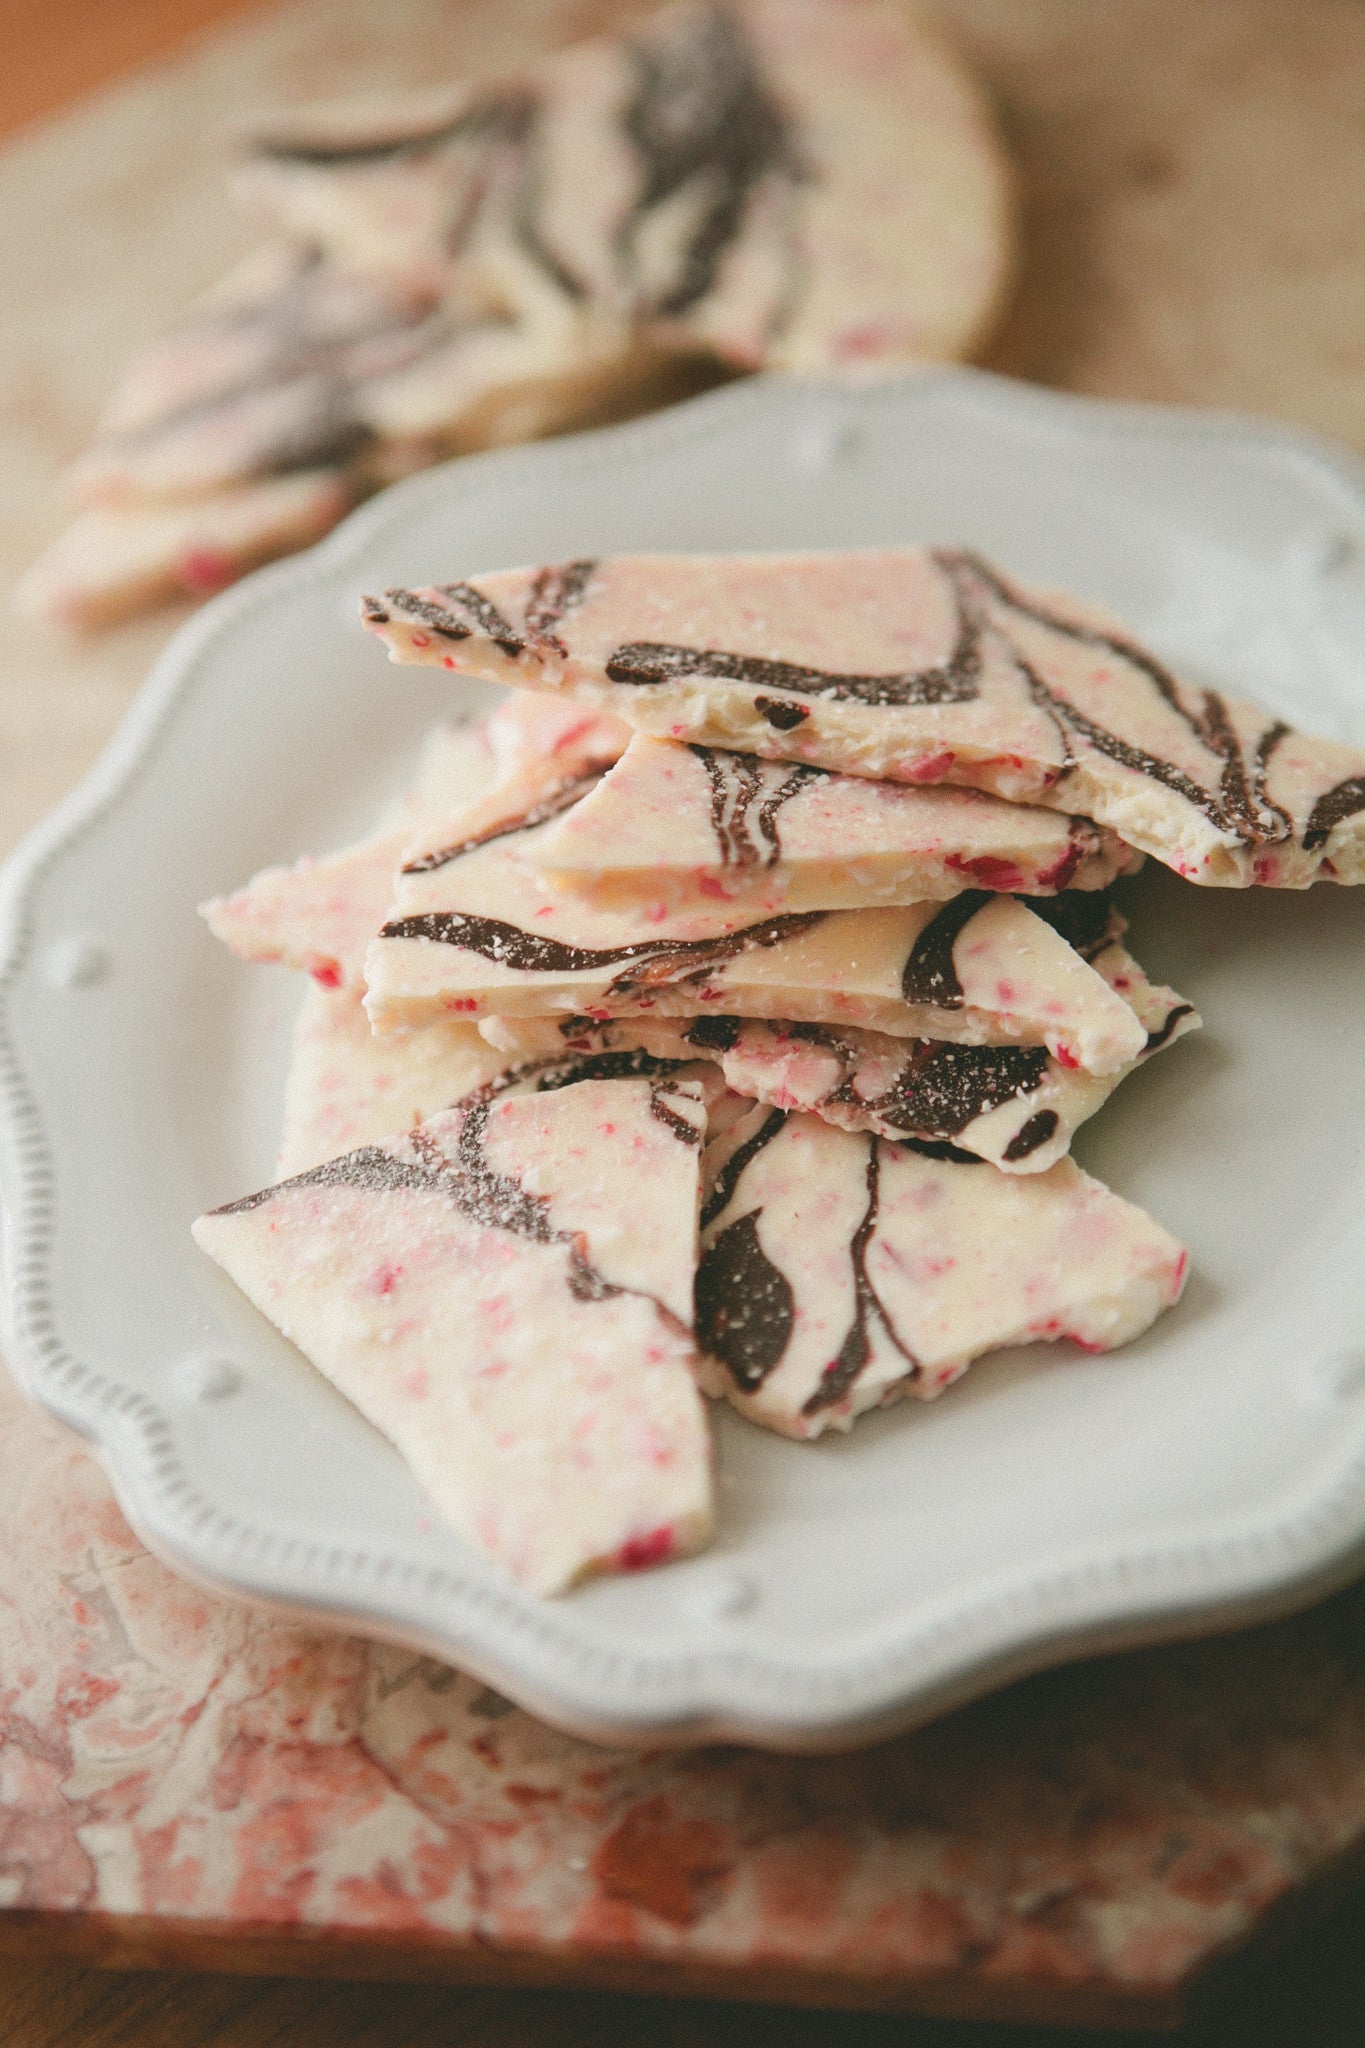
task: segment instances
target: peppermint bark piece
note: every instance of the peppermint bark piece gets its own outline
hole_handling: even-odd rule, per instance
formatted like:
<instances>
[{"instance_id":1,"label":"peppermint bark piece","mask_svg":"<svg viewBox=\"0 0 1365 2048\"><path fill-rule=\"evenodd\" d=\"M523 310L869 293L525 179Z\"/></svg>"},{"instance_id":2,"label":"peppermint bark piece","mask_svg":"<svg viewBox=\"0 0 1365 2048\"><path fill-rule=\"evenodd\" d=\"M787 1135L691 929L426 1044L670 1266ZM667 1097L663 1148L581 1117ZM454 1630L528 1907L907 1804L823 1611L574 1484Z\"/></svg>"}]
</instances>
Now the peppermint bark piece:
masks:
<instances>
[{"instance_id":1,"label":"peppermint bark piece","mask_svg":"<svg viewBox=\"0 0 1365 2048\"><path fill-rule=\"evenodd\" d=\"M828 0L744 0L742 5L676 4L480 88L439 88L384 106L303 110L260 134L243 167L239 186L276 230L324 247L346 264L431 277L477 263L504 279L513 304L535 288L617 319L624 331L670 350L707 353L737 368L867 369L959 354L972 346L993 313L1008 269L1011 229L1006 170L987 106L950 51L921 17L882 3L849 10Z\"/></svg>"},{"instance_id":2,"label":"peppermint bark piece","mask_svg":"<svg viewBox=\"0 0 1365 2048\"><path fill-rule=\"evenodd\" d=\"M233 895L207 900L198 910L215 935L242 959L306 970L325 988L343 988L363 994L365 948L383 922L405 848L426 824L458 817L497 777L495 741L487 723L460 729L439 728L428 737L417 782L400 803L395 819L367 838L329 856L305 856L291 866L267 867Z\"/></svg>"},{"instance_id":3,"label":"peppermint bark piece","mask_svg":"<svg viewBox=\"0 0 1365 2048\"><path fill-rule=\"evenodd\" d=\"M934 1398L984 1351L1069 1336L1087 1350L1106 1351L1140 1334L1182 1291L1188 1257L1162 1226L1063 1159L1041 1174L1011 1177L990 1166L840 1130L821 1120L758 1105L707 1146L696 1320L707 1388L756 1422L791 1436L812 1437L904 1395Z\"/></svg>"},{"instance_id":4,"label":"peppermint bark piece","mask_svg":"<svg viewBox=\"0 0 1365 2048\"><path fill-rule=\"evenodd\" d=\"M722 900L758 917L788 911L852 909L946 899L972 887L1029 894L1101 888L1141 863L1141 856L1090 821L960 788L918 788L637 735L610 773L537 844L537 866L551 881L595 902L686 911Z\"/></svg>"},{"instance_id":5,"label":"peppermint bark piece","mask_svg":"<svg viewBox=\"0 0 1365 2048\"><path fill-rule=\"evenodd\" d=\"M948 903L854 912L789 914L746 924L721 904L695 914L663 918L583 904L542 885L531 866L555 796L538 795L513 816L506 793L461 820L458 840L409 852L387 921L368 951L366 1008L380 1031L441 1017L730 1013L832 1023L974 1043L1046 1044L1062 1062L1112 1073L1136 1057L1146 1037L1132 1011L1059 933L1017 899L969 891ZM1101 931L1107 926L1108 905L1096 898Z\"/></svg>"},{"instance_id":6,"label":"peppermint bark piece","mask_svg":"<svg viewBox=\"0 0 1365 2048\"><path fill-rule=\"evenodd\" d=\"M450 1020L407 1032L374 1034L358 991L348 986L333 988L307 985L295 1024L276 1174L283 1180L359 1147L404 1134L505 1072L519 1058L497 1051L472 1025Z\"/></svg>"},{"instance_id":7,"label":"peppermint bark piece","mask_svg":"<svg viewBox=\"0 0 1365 2048\"><path fill-rule=\"evenodd\" d=\"M193 1235L253 1302L396 1446L443 1516L533 1593L558 1593L591 1572L637 1568L697 1549L711 1531L712 1497L708 1426L692 1375L691 1300L703 1107L697 1085L675 1078L585 1082L550 1093L472 1100L425 1123L409 1137L369 1146L198 1219ZM644 1184L651 1190L647 1211L626 1193Z\"/></svg>"},{"instance_id":8,"label":"peppermint bark piece","mask_svg":"<svg viewBox=\"0 0 1365 2048\"><path fill-rule=\"evenodd\" d=\"M516 691L484 721L456 730L440 728L427 738L418 782L401 803L396 818L368 838L328 857L306 856L291 866L266 868L233 895L208 901L199 909L212 931L243 959L288 965L309 972L326 987L344 986L363 993L365 949L385 921L396 874L413 839L434 826L454 828L461 815L495 789L512 788L514 809L526 792L560 789L616 760L627 730L616 719L567 703Z\"/></svg>"},{"instance_id":9,"label":"peppermint bark piece","mask_svg":"<svg viewBox=\"0 0 1365 2048\"><path fill-rule=\"evenodd\" d=\"M545 1059L559 1053L593 1054L639 1046L658 1057L713 1059L733 1092L780 1109L810 1112L848 1131L869 1131L893 1140L945 1141L1010 1173L1042 1173L1067 1153L1076 1128L1099 1109L1132 1067L1101 1077L1061 1065L1039 1046L965 1046L932 1039L902 1039L854 1028L716 1015L693 1020L628 1017L595 1023L591 1018L489 1018L478 1027L485 1040L509 1060ZM1148 1036L1137 1064L1201 1024L1195 1010L1172 990L1151 984L1125 948L1115 940L1092 963L1133 1009Z\"/></svg>"},{"instance_id":10,"label":"peppermint bark piece","mask_svg":"<svg viewBox=\"0 0 1365 2048\"><path fill-rule=\"evenodd\" d=\"M1181 681L1106 613L1073 597L1033 595L968 550L944 548L798 556L641 556L572 564L572 593L551 643L537 636L527 612L529 594L558 572L520 569L367 602L366 619L400 660L451 659L460 670L573 694L609 708L650 734L875 778L920 784L954 782L1090 818L1193 881L1210 885L1304 887L1320 876L1346 883L1365 879L1365 750L1302 734L1243 699Z\"/></svg>"},{"instance_id":11,"label":"peppermint bark piece","mask_svg":"<svg viewBox=\"0 0 1365 2048\"><path fill-rule=\"evenodd\" d=\"M130 503L84 509L22 578L14 591L14 606L23 615L49 618L82 630L103 627L158 605L213 594L249 570L274 557L312 544L351 510L359 494L353 479L340 468L309 469L177 503Z\"/></svg>"}]
</instances>

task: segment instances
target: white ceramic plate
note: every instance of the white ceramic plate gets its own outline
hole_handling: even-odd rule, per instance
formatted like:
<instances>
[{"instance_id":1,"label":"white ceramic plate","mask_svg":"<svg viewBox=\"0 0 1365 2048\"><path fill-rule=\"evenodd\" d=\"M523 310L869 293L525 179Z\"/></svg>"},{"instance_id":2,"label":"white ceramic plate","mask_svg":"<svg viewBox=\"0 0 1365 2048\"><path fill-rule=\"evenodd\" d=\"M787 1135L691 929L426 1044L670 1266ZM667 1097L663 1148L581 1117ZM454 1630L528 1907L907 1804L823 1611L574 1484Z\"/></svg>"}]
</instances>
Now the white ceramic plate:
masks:
<instances>
[{"instance_id":1,"label":"white ceramic plate","mask_svg":"<svg viewBox=\"0 0 1365 2048\"><path fill-rule=\"evenodd\" d=\"M911 1402L808 1447L720 1416L720 1536L702 1558L537 1603L432 1522L397 1457L191 1246L191 1217L270 1178L296 983L281 971L243 968L209 938L192 906L268 862L344 841L402 781L428 723L476 700L432 669L392 669L356 621L360 590L620 549L758 549L944 540L979 546L1026 579L1064 583L1116 606L1171 661L1320 729L1365 742L1365 494L1344 459L1276 428L1059 397L963 371L872 391L748 383L623 430L463 462L416 478L360 512L319 550L263 573L211 605L176 639L102 765L11 865L0 1012L13 1361L29 1390L97 1443L126 1513L158 1553L215 1584L421 1646L472 1669L551 1720L600 1737L834 1746L907 1724L1045 1661L1271 1612L1307 1598L1356 1569L1365 1535L1365 889L1294 896L1202 891L1150 873L1137 891L1136 950L1201 1006L1207 1030L1132 1078L1077 1145L1083 1162L1186 1239L1194 1271L1184 1303L1141 1341L1108 1359L1045 1346L988 1360L936 1407Z\"/></svg>"}]
</instances>

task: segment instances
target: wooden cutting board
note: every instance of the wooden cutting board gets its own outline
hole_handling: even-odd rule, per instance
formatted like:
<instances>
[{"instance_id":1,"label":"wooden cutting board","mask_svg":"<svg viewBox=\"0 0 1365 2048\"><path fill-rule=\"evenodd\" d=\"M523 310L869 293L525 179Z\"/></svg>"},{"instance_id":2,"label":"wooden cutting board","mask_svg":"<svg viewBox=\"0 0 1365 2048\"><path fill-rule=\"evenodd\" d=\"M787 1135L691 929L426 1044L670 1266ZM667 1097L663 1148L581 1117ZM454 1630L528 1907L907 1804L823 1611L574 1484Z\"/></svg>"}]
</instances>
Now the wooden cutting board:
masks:
<instances>
[{"instance_id":1,"label":"wooden cutting board","mask_svg":"<svg viewBox=\"0 0 1365 2048\"><path fill-rule=\"evenodd\" d=\"M831 1762L600 1752L551 1733L479 1686L408 1654L313 1632L184 1587L136 1544L88 1453L4 1390L0 1417L0 1944L138 1963L636 1987L1097 2023L1168 2022L1221 1955L1264 1936L1343 1867L1365 1835L1365 1606L1355 1593L1271 1630L1049 1674L864 1756ZM997 94L1020 166L1024 254L1019 297L992 350L996 366L1079 391L1274 412L1365 446L1365 14L1350 0L1110 0L953 0L943 9ZM0 585L7 586L58 522L51 492L125 352L247 245L222 191L227 137L246 116L284 100L487 69L589 25L589 10L548 0L313 0L251 18L15 142L0 158L0 237L9 315L0 332ZM175 621L161 618L85 644L9 621L0 653L0 844L12 844L91 763Z\"/></svg>"}]
</instances>

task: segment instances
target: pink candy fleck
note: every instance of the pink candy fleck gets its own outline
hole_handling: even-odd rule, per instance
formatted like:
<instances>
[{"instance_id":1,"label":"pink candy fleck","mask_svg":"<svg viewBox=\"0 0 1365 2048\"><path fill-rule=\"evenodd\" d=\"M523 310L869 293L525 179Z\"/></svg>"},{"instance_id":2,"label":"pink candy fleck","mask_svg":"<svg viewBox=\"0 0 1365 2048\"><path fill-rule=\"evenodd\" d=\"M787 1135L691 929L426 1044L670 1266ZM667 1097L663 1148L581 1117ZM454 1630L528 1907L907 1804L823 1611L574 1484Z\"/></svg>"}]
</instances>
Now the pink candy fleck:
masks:
<instances>
[{"instance_id":1,"label":"pink candy fleck","mask_svg":"<svg viewBox=\"0 0 1365 2048\"><path fill-rule=\"evenodd\" d=\"M320 960L310 965L309 972L316 983L327 989L334 989L340 986L342 981L342 972L339 964L334 960Z\"/></svg>"},{"instance_id":2,"label":"pink candy fleck","mask_svg":"<svg viewBox=\"0 0 1365 2048\"><path fill-rule=\"evenodd\" d=\"M221 551L209 548L190 549L181 559L179 566L180 580L188 590L197 594L207 594L221 589L233 580L236 573L236 566L230 557Z\"/></svg>"},{"instance_id":3,"label":"pink candy fleck","mask_svg":"<svg viewBox=\"0 0 1365 2048\"><path fill-rule=\"evenodd\" d=\"M677 1542L672 1526L665 1525L651 1531L630 1538L621 1546L616 1559L617 1567L624 1571L635 1571L649 1568L666 1561L673 1553Z\"/></svg>"},{"instance_id":4,"label":"pink candy fleck","mask_svg":"<svg viewBox=\"0 0 1365 2048\"><path fill-rule=\"evenodd\" d=\"M935 753L921 758L904 769L903 778L910 783L931 782L940 779L954 764L956 755L950 750L940 750Z\"/></svg>"},{"instance_id":5,"label":"pink candy fleck","mask_svg":"<svg viewBox=\"0 0 1365 2048\"><path fill-rule=\"evenodd\" d=\"M1025 888L1026 878L1016 863L1003 858L985 855L969 859L953 852L946 857L946 866L955 872L968 874L981 886L988 889L1006 891L1021 891ZM1039 877L1040 881L1048 881L1049 877Z\"/></svg>"}]
</instances>

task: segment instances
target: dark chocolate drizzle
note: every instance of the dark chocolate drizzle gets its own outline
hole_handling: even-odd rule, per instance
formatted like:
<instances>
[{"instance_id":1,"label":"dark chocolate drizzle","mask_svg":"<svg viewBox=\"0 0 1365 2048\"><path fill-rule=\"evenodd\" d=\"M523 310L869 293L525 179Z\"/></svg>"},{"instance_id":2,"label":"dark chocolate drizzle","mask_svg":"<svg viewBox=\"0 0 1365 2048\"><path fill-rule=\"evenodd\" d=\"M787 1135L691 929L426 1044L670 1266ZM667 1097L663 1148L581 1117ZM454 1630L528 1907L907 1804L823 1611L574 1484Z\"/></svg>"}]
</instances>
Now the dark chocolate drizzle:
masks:
<instances>
[{"instance_id":1,"label":"dark chocolate drizzle","mask_svg":"<svg viewBox=\"0 0 1365 2048\"><path fill-rule=\"evenodd\" d=\"M1049 1057L1044 1047L972 1046L921 1040L911 1042L912 1051L889 1088L873 1100L856 1094L851 1075L826 1101L853 1105L889 1126L897 1137L911 1134L928 1139L951 1138L1000 1105L1034 1093L1047 1077ZM1010 1151L1007 1158L1026 1156Z\"/></svg>"},{"instance_id":2,"label":"dark chocolate drizzle","mask_svg":"<svg viewBox=\"0 0 1365 2048\"><path fill-rule=\"evenodd\" d=\"M956 656L940 667L918 673L902 672L877 675L823 671L779 659L689 648L664 643L636 642L619 647L608 659L604 670L612 682L633 685L671 683L692 677L720 678L758 687L765 693L779 689L815 694L836 701L856 701L873 706L899 706L967 701L977 693L976 671L962 669Z\"/></svg>"},{"instance_id":3,"label":"dark chocolate drizzle","mask_svg":"<svg viewBox=\"0 0 1365 2048\"><path fill-rule=\"evenodd\" d=\"M1003 1158L1012 1164L1028 1157L1052 1138L1057 1130L1060 1119L1054 1110L1040 1110L1027 1120L1004 1150Z\"/></svg>"},{"instance_id":4,"label":"dark chocolate drizzle","mask_svg":"<svg viewBox=\"0 0 1365 2048\"><path fill-rule=\"evenodd\" d=\"M704 1051L728 1051L739 1042L743 1028L742 1019L726 1015L711 1015L697 1018L687 1025L682 1034L686 1042Z\"/></svg>"},{"instance_id":5,"label":"dark chocolate drizzle","mask_svg":"<svg viewBox=\"0 0 1365 2048\"><path fill-rule=\"evenodd\" d=\"M1089 963L1105 950L1115 936L1115 920L1111 892L1103 889L1064 891L1048 897L1025 896L1017 899L1051 928Z\"/></svg>"},{"instance_id":6,"label":"dark chocolate drizzle","mask_svg":"<svg viewBox=\"0 0 1365 2048\"><path fill-rule=\"evenodd\" d=\"M743 1173L751 1162L779 1133L787 1121L787 1111L772 1109L757 1130L739 1145L724 1164L701 1208L700 1227L704 1229L725 1210Z\"/></svg>"},{"instance_id":7,"label":"dark chocolate drizzle","mask_svg":"<svg viewBox=\"0 0 1365 2048\"><path fill-rule=\"evenodd\" d=\"M929 920L913 944L902 973L902 992L906 1002L956 1010L964 1005L964 994L953 960L953 947L968 922L993 899L989 891L969 890L950 900Z\"/></svg>"},{"instance_id":8,"label":"dark chocolate drizzle","mask_svg":"<svg viewBox=\"0 0 1365 2048\"><path fill-rule=\"evenodd\" d=\"M703 1349L724 1364L739 1388L753 1393L786 1353L795 1319L794 1293L784 1273L765 1256L756 1229L763 1210L759 1207L727 1226L701 1255L695 1279L695 1329Z\"/></svg>"},{"instance_id":9,"label":"dark chocolate drizzle","mask_svg":"<svg viewBox=\"0 0 1365 2048\"><path fill-rule=\"evenodd\" d=\"M655 31L626 44L634 72L634 90L622 114L622 126L639 159L640 190L615 233L614 250L619 269L642 296L638 243L650 217L688 197L694 202L691 220L669 275L640 309L646 314L676 316L690 311L713 290L723 257L741 233L747 211L760 184L775 179L791 190L809 175L786 112L771 93L738 22L726 9L715 7L670 32ZM779 298L779 309L795 288L794 277Z\"/></svg>"},{"instance_id":10,"label":"dark chocolate drizzle","mask_svg":"<svg viewBox=\"0 0 1365 2048\"><path fill-rule=\"evenodd\" d=\"M849 1246L855 1290L854 1318L838 1351L825 1367L817 1388L802 1407L802 1414L810 1417L839 1402L873 1356L869 1325L874 1317L890 1342L907 1363L907 1377L913 1377L919 1370L918 1362L897 1331L868 1274L866 1264L868 1248L876 1227L880 1201L880 1140L869 1138L866 1169L867 1205Z\"/></svg>"},{"instance_id":11,"label":"dark chocolate drizzle","mask_svg":"<svg viewBox=\"0 0 1365 2048\"><path fill-rule=\"evenodd\" d=\"M777 819L781 808L811 782L824 777L827 771L796 765L762 801L754 814L758 842L749 829L750 812L762 788L766 764L751 756L692 744L689 749L705 768L709 786L711 822L723 866L750 867L775 865L782 855Z\"/></svg>"},{"instance_id":12,"label":"dark chocolate drizzle","mask_svg":"<svg viewBox=\"0 0 1365 2048\"><path fill-rule=\"evenodd\" d=\"M569 1252L569 1290L578 1301L602 1301L626 1291L605 1279L587 1259L581 1233L559 1230L550 1225L548 1198L528 1192L515 1177L497 1172L484 1157L484 1141L491 1102L474 1099L463 1116L454 1160L443 1153L428 1126L418 1126L406 1142L416 1157L404 1158L381 1147L364 1147L212 1213L226 1216L250 1210L289 1190L307 1187L335 1187L378 1193L405 1191L434 1194L451 1202L470 1221L480 1227L499 1229L544 1245L563 1244Z\"/></svg>"},{"instance_id":13,"label":"dark chocolate drizzle","mask_svg":"<svg viewBox=\"0 0 1365 2048\"><path fill-rule=\"evenodd\" d=\"M610 655L604 669L611 682L634 686L669 684L697 676L734 681L761 690L754 707L778 729L800 722L809 711L799 704L787 720L774 715L782 700L771 692L790 692L881 707L969 702L979 694L987 638L999 644L1059 736L1059 780L1077 765L1073 736L1121 765L1159 782L1247 848L1284 842L1293 837L1293 821L1285 807L1267 794L1271 759L1290 729L1280 719L1268 722L1255 743L1250 767L1226 704L1217 690L1203 690L1193 709L1176 677L1128 636L1083 624L1023 595L979 556L964 550L939 549L932 558L951 585L957 621L954 647L945 662L917 671L865 675L822 670L780 659L654 642L625 643ZM1220 763L1217 789L1206 788L1181 768L1111 732L1047 684L1007 631L1010 615L1106 654L1139 674L1205 750ZM1316 801L1301 842L1309 852L1321 846L1336 823L1365 809L1365 777L1351 777Z\"/></svg>"},{"instance_id":14,"label":"dark chocolate drizzle","mask_svg":"<svg viewBox=\"0 0 1365 2048\"><path fill-rule=\"evenodd\" d=\"M1365 774L1344 780L1318 798L1310 815L1303 839L1304 848L1312 852L1323 846L1337 825L1365 809Z\"/></svg>"},{"instance_id":15,"label":"dark chocolate drizzle","mask_svg":"<svg viewBox=\"0 0 1365 2048\"><path fill-rule=\"evenodd\" d=\"M638 971L615 977L609 991L624 994L642 986L662 986L704 977L712 968L753 949L776 946L823 921L825 912L787 914L714 938L691 940L651 939L607 949L574 946L499 920L455 911L416 914L387 923L379 935L384 938L418 938L475 952L495 964L523 972L576 973L631 963Z\"/></svg>"},{"instance_id":16,"label":"dark chocolate drizzle","mask_svg":"<svg viewBox=\"0 0 1365 2048\"><path fill-rule=\"evenodd\" d=\"M1161 1025L1148 1033L1143 1052L1145 1056L1159 1049L1167 1043L1181 1020L1194 1013L1193 1005L1186 1003L1174 1005Z\"/></svg>"},{"instance_id":17,"label":"dark chocolate drizzle","mask_svg":"<svg viewBox=\"0 0 1365 2048\"><path fill-rule=\"evenodd\" d=\"M551 787L523 812L481 833L422 855L404 865L401 873L412 874L432 872L480 848L539 827L575 806L601 778L600 772L594 771L580 776L567 778Z\"/></svg>"},{"instance_id":18,"label":"dark chocolate drizzle","mask_svg":"<svg viewBox=\"0 0 1365 2048\"><path fill-rule=\"evenodd\" d=\"M133 456L191 427L238 412L243 451L230 476L237 480L281 476L298 470L347 464L373 441L373 431L356 412L356 393L368 375L406 366L450 339L460 326L430 292L414 292L401 297L377 287L370 300L340 311L330 293L338 274L320 249L305 248L291 271L265 295L248 302L208 308L189 316L178 332L208 336L256 332L258 358L254 366L181 397L137 425L104 435L98 445ZM253 423L252 402L291 396L291 417L281 420L278 402Z\"/></svg>"},{"instance_id":19,"label":"dark chocolate drizzle","mask_svg":"<svg viewBox=\"0 0 1365 2048\"><path fill-rule=\"evenodd\" d=\"M271 163L337 169L427 153L449 144L506 132L514 109L521 106L524 95L516 92L481 95L459 113L442 122L377 134L362 140L331 141L283 135L255 137L249 154Z\"/></svg>"},{"instance_id":20,"label":"dark chocolate drizzle","mask_svg":"<svg viewBox=\"0 0 1365 2048\"><path fill-rule=\"evenodd\" d=\"M582 603L597 565L594 559L580 558L563 564L540 569L536 574L524 610L524 622L527 635L536 648L547 648L562 656L567 656L567 649L557 630L563 619Z\"/></svg>"},{"instance_id":21,"label":"dark chocolate drizzle","mask_svg":"<svg viewBox=\"0 0 1365 2048\"><path fill-rule=\"evenodd\" d=\"M761 714L769 725L778 730L792 730L810 717L809 708L800 704L780 701L760 694L754 698L754 706Z\"/></svg>"},{"instance_id":22,"label":"dark chocolate drizzle","mask_svg":"<svg viewBox=\"0 0 1365 2048\"><path fill-rule=\"evenodd\" d=\"M511 1071L511 1080L533 1075L536 1092L551 1092L584 1081L645 1077L651 1081L650 1112L675 1138L691 1147L700 1147L704 1135L700 1126L675 1110L669 1101L671 1078L694 1064L689 1061L653 1055L640 1047L590 1053L544 1065L533 1062Z\"/></svg>"},{"instance_id":23,"label":"dark chocolate drizzle","mask_svg":"<svg viewBox=\"0 0 1365 2048\"><path fill-rule=\"evenodd\" d=\"M512 84L478 96L468 107L447 120L343 142L283 136L259 138L251 152L260 160L278 165L338 171L405 159L439 161L452 193L443 247L447 254L458 255L471 239L478 218L500 195L508 230L521 249L566 296L577 301L586 296L586 286L545 239L541 223L545 171L543 157L544 108L537 94L524 85Z\"/></svg>"},{"instance_id":24,"label":"dark chocolate drizzle","mask_svg":"<svg viewBox=\"0 0 1365 2048\"><path fill-rule=\"evenodd\" d=\"M981 1167L988 1164L982 1156L958 1147L947 1141L912 1138L900 1138L895 1141L901 1150L938 1161L975 1167Z\"/></svg>"},{"instance_id":25,"label":"dark chocolate drizzle","mask_svg":"<svg viewBox=\"0 0 1365 2048\"><path fill-rule=\"evenodd\" d=\"M376 1193L411 1192L436 1195L447 1200L476 1226L499 1229L542 1245L563 1245L568 1251L570 1293L579 1301L604 1301L632 1291L609 1281L587 1260L583 1232L558 1229L549 1223L549 1198L527 1191L516 1177L499 1172L488 1163L484 1148L488 1119L495 1099L513 1088L533 1082L538 1093L560 1089L579 1081L643 1076L651 1079L650 1112L676 1139L694 1149L702 1143L701 1129L669 1104L670 1081L688 1062L657 1059L647 1053L621 1052L550 1063L527 1062L510 1069L466 1095L454 1160L442 1151L428 1124L417 1125L405 1141L416 1157L406 1158L382 1146L363 1147L210 1212L225 1217L251 1211L292 1190L310 1187L337 1188Z\"/></svg>"}]
</instances>

